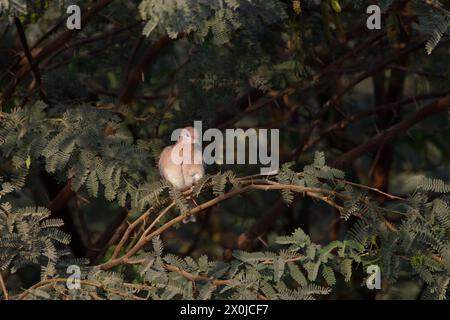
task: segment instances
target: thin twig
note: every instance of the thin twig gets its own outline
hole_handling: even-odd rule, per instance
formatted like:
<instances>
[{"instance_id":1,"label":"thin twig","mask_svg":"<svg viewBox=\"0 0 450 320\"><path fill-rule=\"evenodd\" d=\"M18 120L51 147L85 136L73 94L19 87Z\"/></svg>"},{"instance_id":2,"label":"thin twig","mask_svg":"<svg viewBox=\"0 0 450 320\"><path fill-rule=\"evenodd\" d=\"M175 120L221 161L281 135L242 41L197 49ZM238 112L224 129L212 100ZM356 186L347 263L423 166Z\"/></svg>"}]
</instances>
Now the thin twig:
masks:
<instances>
[{"instance_id":1,"label":"thin twig","mask_svg":"<svg viewBox=\"0 0 450 320\"><path fill-rule=\"evenodd\" d=\"M53 279L47 279L39 282L27 289L18 296L16 300L22 300L32 293L33 290L51 285L54 285L58 283L67 283L68 279L64 278L55 278ZM136 296L128 294L106 287L103 283L98 283L88 280L80 280L80 284L94 287L102 289L106 291L123 297L128 299L132 296L136 299L145 300ZM124 287L130 287L126 285L128 284L124 284Z\"/></svg>"},{"instance_id":2,"label":"thin twig","mask_svg":"<svg viewBox=\"0 0 450 320\"><path fill-rule=\"evenodd\" d=\"M118 265L125 263L155 237L161 234L165 231L189 216L198 214L208 208L228 199L253 190L260 190L264 191L275 190L289 190L316 198L334 207L339 210L343 210L343 208L331 201L329 197L335 196L343 199L347 199L347 197L334 191L317 188L312 188L294 185L285 185L270 181L270 184L250 184L223 194L217 197L197 206L186 213L178 216L167 222L153 232L149 234L149 232L160 219L163 216L173 207L174 203L172 203L162 211L152 224L144 232L144 233L134 246L124 255L118 258L111 259L105 263L99 266L101 269L106 270L110 269Z\"/></svg>"},{"instance_id":3,"label":"thin twig","mask_svg":"<svg viewBox=\"0 0 450 320\"><path fill-rule=\"evenodd\" d=\"M148 234L153 228L162 218L165 215L174 207L176 203L174 202L171 203L171 204L164 209L146 229L143 233L141 237L141 238L145 238Z\"/></svg>"},{"instance_id":4,"label":"thin twig","mask_svg":"<svg viewBox=\"0 0 450 320\"><path fill-rule=\"evenodd\" d=\"M144 223L145 219L148 217L151 212L153 208L150 208L143 214L132 223L129 225L118 244L115 249L111 257L111 259L115 259L118 255L128 239L131 233L140 223Z\"/></svg>"},{"instance_id":5,"label":"thin twig","mask_svg":"<svg viewBox=\"0 0 450 320\"><path fill-rule=\"evenodd\" d=\"M360 188L367 189L374 192L378 193L388 198L393 200L397 200L406 201L406 199L398 196L387 193L382 191L377 188L372 187L361 184L356 183L344 180L340 180L349 185L351 185Z\"/></svg>"},{"instance_id":6,"label":"thin twig","mask_svg":"<svg viewBox=\"0 0 450 320\"><path fill-rule=\"evenodd\" d=\"M0 271L0 289L2 290L4 297L5 300L9 300L9 295L5 284L4 279Z\"/></svg>"}]
</instances>

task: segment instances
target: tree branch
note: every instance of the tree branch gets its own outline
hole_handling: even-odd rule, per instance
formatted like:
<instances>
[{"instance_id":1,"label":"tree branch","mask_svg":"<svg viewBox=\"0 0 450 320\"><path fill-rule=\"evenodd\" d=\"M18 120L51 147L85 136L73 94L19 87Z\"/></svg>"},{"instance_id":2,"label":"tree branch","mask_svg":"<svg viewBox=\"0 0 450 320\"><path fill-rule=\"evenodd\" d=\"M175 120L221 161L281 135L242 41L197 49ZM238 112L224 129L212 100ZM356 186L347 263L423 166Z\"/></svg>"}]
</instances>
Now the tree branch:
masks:
<instances>
[{"instance_id":1,"label":"tree branch","mask_svg":"<svg viewBox=\"0 0 450 320\"><path fill-rule=\"evenodd\" d=\"M264 215L254 224L246 231L239 236L236 242L237 247L241 250L245 250L248 249L253 240L257 239L259 237L268 229L272 226L281 215L283 215L286 210L286 205L280 198L276 203L271 210Z\"/></svg>"},{"instance_id":2,"label":"tree branch","mask_svg":"<svg viewBox=\"0 0 450 320\"><path fill-rule=\"evenodd\" d=\"M0 271L0 289L2 290L4 297L5 300L9 300L9 295L7 290L6 287L3 276Z\"/></svg>"},{"instance_id":3,"label":"tree branch","mask_svg":"<svg viewBox=\"0 0 450 320\"><path fill-rule=\"evenodd\" d=\"M35 81L37 84L39 88L40 95L42 99L44 102L48 102L46 95L42 87L42 81L40 73L38 67L34 64L32 55L30 51L24 31L22 24L19 18L15 16L14 21L24 53L27 59L29 67L30 67L34 76Z\"/></svg>"},{"instance_id":4,"label":"tree branch","mask_svg":"<svg viewBox=\"0 0 450 320\"><path fill-rule=\"evenodd\" d=\"M333 166L339 168L343 168L349 165L353 161L366 153L371 151L378 146L395 137L407 130L416 124L433 115L450 108L450 94L442 98L438 99L432 103L409 116L409 117L381 132L371 139L335 159Z\"/></svg>"},{"instance_id":5,"label":"tree branch","mask_svg":"<svg viewBox=\"0 0 450 320\"><path fill-rule=\"evenodd\" d=\"M155 62L160 53L177 39L184 38L187 34L185 33L180 33L176 39L171 39L168 35L164 35L151 46L147 50L144 54L140 62L130 71L129 75L125 75L124 82L121 86L121 90L119 93L119 100L124 103L128 104L132 102L139 83L143 80L143 75Z\"/></svg>"},{"instance_id":6,"label":"tree branch","mask_svg":"<svg viewBox=\"0 0 450 320\"><path fill-rule=\"evenodd\" d=\"M52 54L60 49L60 48L65 46L66 44L77 31L78 30L66 30L58 37L45 47L38 53L34 59L34 65L38 66L37 65ZM32 67L29 63L20 69L11 82L4 91L0 100L0 111L6 104L10 99L19 83L32 71ZM84 26L101 10L115 0L102 0L96 4L82 16L81 21L82 25Z\"/></svg>"},{"instance_id":7,"label":"tree branch","mask_svg":"<svg viewBox=\"0 0 450 320\"><path fill-rule=\"evenodd\" d=\"M174 203L172 203L161 212L157 219L146 229L137 242L130 250L121 257L113 258L99 266L102 270L107 270L121 264L125 263L155 237L161 234L168 229L180 222L187 217L193 215L198 214L206 209L226 200L244 193L254 190L268 191L271 190L290 190L297 193L304 194L319 199L340 210L344 209L330 200L331 197L338 197L342 199L347 199L347 197L332 190L329 190L317 188L311 188L302 186L281 184L271 181L260 179L259 180L255 180L250 184L245 185L239 188L223 194L196 207L187 212L180 215L167 222L151 233L149 233L163 215L167 214L174 205ZM265 182L269 184L254 184L257 183L261 183Z\"/></svg>"}]
</instances>

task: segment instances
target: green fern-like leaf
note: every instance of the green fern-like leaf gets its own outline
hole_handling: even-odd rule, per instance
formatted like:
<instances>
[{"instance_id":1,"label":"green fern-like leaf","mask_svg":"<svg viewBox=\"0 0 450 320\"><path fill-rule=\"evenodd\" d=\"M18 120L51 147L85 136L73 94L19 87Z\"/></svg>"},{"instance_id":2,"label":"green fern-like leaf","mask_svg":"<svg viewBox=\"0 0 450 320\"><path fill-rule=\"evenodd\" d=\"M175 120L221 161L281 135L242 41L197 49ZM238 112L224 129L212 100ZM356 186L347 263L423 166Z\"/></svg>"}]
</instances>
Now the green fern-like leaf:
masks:
<instances>
[{"instance_id":1,"label":"green fern-like leaf","mask_svg":"<svg viewBox=\"0 0 450 320\"><path fill-rule=\"evenodd\" d=\"M424 177L418 179L418 189L426 191L430 191L440 193L450 193L450 185L446 183L442 180L441 179L437 179Z\"/></svg>"},{"instance_id":2,"label":"green fern-like leaf","mask_svg":"<svg viewBox=\"0 0 450 320\"><path fill-rule=\"evenodd\" d=\"M324 265L322 268L322 275L325 280L329 286L331 286L335 285L336 281L335 273L331 267Z\"/></svg>"}]
</instances>

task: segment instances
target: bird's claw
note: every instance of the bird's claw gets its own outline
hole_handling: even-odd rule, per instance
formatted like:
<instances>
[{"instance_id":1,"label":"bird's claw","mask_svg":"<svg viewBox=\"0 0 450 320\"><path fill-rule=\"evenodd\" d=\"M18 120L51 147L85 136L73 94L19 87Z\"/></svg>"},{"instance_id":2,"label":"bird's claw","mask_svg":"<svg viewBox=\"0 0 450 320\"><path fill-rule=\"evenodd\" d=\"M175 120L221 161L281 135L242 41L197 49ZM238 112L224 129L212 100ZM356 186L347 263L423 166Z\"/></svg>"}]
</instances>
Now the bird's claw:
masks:
<instances>
[{"instance_id":1,"label":"bird's claw","mask_svg":"<svg viewBox=\"0 0 450 320\"><path fill-rule=\"evenodd\" d=\"M193 215L191 215L187 217L182 220L183 223L185 224L191 222L196 222L196 217Z\"/></svg>"}]
</instances>

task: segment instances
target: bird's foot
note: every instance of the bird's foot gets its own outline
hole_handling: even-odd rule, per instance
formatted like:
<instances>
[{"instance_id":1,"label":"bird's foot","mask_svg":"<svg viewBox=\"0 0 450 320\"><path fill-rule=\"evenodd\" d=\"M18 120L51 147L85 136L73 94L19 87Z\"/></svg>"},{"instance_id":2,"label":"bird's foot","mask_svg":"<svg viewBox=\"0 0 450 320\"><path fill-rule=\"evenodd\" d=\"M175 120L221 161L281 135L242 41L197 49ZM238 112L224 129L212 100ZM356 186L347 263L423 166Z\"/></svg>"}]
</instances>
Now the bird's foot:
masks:
<instances>
[{"instance_id":1,"label":"bird's foot","mask_svg":"<svg viewBox=\"0 0 450 320\"><path fill-rule=\"evenodd\" d=\"M185 224L191 222L196 222L196 217L194 215L190 215L192 216L189 216L183 219L182 222Z\"/></svg>"}]
</instances>

